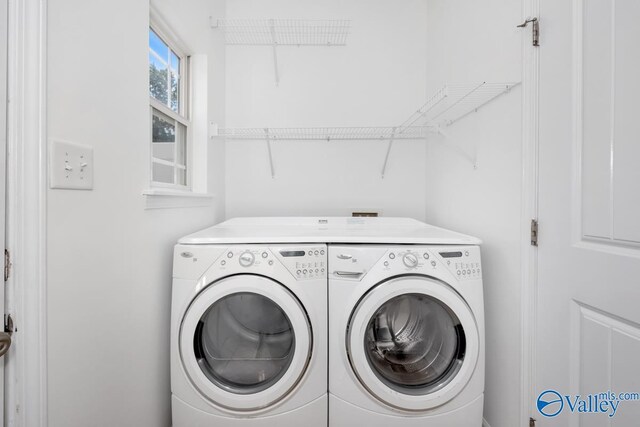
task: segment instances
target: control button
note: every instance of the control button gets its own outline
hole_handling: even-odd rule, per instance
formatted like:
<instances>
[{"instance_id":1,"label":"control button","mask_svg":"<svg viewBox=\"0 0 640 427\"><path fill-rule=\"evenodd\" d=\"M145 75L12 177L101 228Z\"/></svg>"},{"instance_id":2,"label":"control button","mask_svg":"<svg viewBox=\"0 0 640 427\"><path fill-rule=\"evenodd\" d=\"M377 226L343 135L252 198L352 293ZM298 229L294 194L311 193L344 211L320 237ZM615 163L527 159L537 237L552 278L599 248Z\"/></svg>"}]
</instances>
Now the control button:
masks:
<instances>
[{"instance_id":1,"label":"control button","mask_svg":"<svg viewBox=\"0 0 640 427\"><path fill-rule=\"evenodd\" d=\"M417 256L411 253L409 253L404 255L403 259L403 263L404 263L406 267L413 268L417 267L418 263L418 259Z\"/></svg>"},{"instance_id":2,"label":"control button","mask_svg":"<svg viewBox=\"0 0 640 427\"><path fill-rule=\"evenodd\" d=\"M319 251L317 250L316 250L314 251L314 255L317 255L315 256L319 255Z\"/></svg>"},{"instance_id":3,"label":"control button","mask_svg":"<svg viewBox=\"0 0 640 427\"><path fill-rule=\"evenodd\" d=\"M307 270L305 268L303 271L303 274L307 274Z\"/></svg>"},{"instance_id":4,"label":"control button","mask_svg":"<svg viewBox=\"0 0 640 427\"><path fill-rule=\"evenodd\" d=\"M431 261L431 265L434 267L436 267L436 262L435 261Z\"/></svg>"},{"instance_id":5,"label":"control button","mask_svg":"<svg viewBox=\"0 0 640 427\"><path fill-rule=\"evenodd\" d=\"M423 258L428 260L429 258L429 254L425 252L423 255Z\"/></svg>"},{"instance_id":6,"label":"control button","mask_svg":"<svg viewBox=\"0 0 640 427\"><path fill-rule=\"evenodd\" d=\"M469 274L471 274L471 270L467 270L467 274L471 275Z\"/></svg>"},{"instance_id":7,"label":"control button","mask_svg":"<svg viewBox=\"0 0 640 427\"><path fill-rule=\"evenodd\" d=\"M267 252L263 252L262 254L262 258L266 258L268 257L268 253Z\"/></svg>"},{"instance_id":8,"label":"control button","mask_svg":"<svg viewBox=\"0 0 640 427\"><path fill-rule=\"evenodd\" d=\"M324 255L325 253L324 249L323 251L322 249L320 252L321 255Z\"/></svg>"},{"instance_id":9,"label":"control button","mask_svg":"<svg viewBox=\"0 0 640 427\"><path fill-rule=\"evenodd\" d=\"M255 260L255 256L250 252L247 251L242 253L239 257L239 262L241 266L246 267L252 266Z\"/></svg>"},{"instance_id":10,"label":"control button","mask_svg":"<svg viewBox=\"0 0 640 427\"><path fill-rule=\"evenodd\" d=\"M313 251L311 250L309 250L308 253L309 256L312 256L313 255Z\"/></svg>"},{"instance_id":11,"label":"control button","mask_svg":"<svg viewBox=\"0 0 640 427\"><path fill-rule=\"evenodd\" d=\"M395 259L395 255L394 253L390 253L389 256L390 259Z\"/></svg>"},{"instance_id":12,"label":"control button","mask_svg":"<svg viewBox=\"0 0 640 427\"><path fill-rule=\"evenodd\" d=\"M472 273L474 273L475 275L476 270L474 269L472 269Z\"/></svg>"},{"instance_id":13,"label":"control button","mask_svg":"<svg viewBox=\"0 0 640 427\"><path fill-rule=\"evenodd\" d=\"M463 275L466 275L466 271L464 269L462 272Z\"/></svg>"},{"instance_id":14,"label":"control button","mask_svg":"<svg viewBox=\"0 0 640 427\"><path fill-rule=\"evenodd\" d=\"M299 276L301 274L301 270L297 270L296 274L297 273Z\"/></svg>"},{"instance_id":15,"label":"control button","mask_svg":"<svg viewBox=\"0 0 640 427\"><path fill-rule=\"evenodd\" d=\"M223 266L226 265L226 261L224 260L223 260L219 263Z\"/></svg>"},{"instance_id":16,"label":"control button","mask_svg":"<svg viewBox=\"0 0 640 427\"><path fill-rule=\"evenodd\" d=\"M385 267L388 267L389 266L389 262L387 261L385 261L384 264Z\"/></svg>"},{"instance_id":17,"label":"control button","mask_svg":"<svg viewBox=\"0 0 640 427\"><path fill-rule=\"evenodd\" d=\"M461 271L459 270L457 270L457 275L461 275Z\"/></svg>"},{"instance_id":18,"label":"control button","mask_svg":"<svg viewBox=\"0 0 640 427\"><path fill-rule=\"evenodd\" d=\"M233 257L233 253L231 252L230 251L227 255L228 258L232 258Z\"/></svg>"},{"instance_id":19,"label":"control button","mask_svg":"<svg viewBox=\"0 0 640 427\"><path fill-rule=\"evenodd\" d=\"M469 256L469 251L465 251L465 256Z\"/></svg>"},{"instance_id":20,"label":"control button","mask_svg":"<svg viewBox=\"0 0 640 427\"><path fill-rule=\"evenodd\" d=\"M273 260L269 260L268 263L270 266L273 265L274 261L273 263Z\"/></svg>"},{"instance_id":21,"label":"control button","mask_svg":"<svg viewBox=\"0 0 640 427\"><path fill-rule=\"evenodd\" d=\"M323 268L322 267L321 272L323 272L324 274L325 269Z\"/></svg>"},{"instance_id":22,"label":"control button","mask_svg":"<svg viewBox=\"0 0 640 427\"><path fill-rule=\"evenodd\" d=\"M447 265L450 265L451 264L450 260L447 260Z\"/></svg>"},{"instance_id":23,"label":"control button","mask_svg":"<svg viewBox=\"0 0 640 427\"><path fill-rule=\"evenodd\" d=\"M317 269L315 269L315 273L318 273L320 271Z\"/></svg>"}]
</instances>

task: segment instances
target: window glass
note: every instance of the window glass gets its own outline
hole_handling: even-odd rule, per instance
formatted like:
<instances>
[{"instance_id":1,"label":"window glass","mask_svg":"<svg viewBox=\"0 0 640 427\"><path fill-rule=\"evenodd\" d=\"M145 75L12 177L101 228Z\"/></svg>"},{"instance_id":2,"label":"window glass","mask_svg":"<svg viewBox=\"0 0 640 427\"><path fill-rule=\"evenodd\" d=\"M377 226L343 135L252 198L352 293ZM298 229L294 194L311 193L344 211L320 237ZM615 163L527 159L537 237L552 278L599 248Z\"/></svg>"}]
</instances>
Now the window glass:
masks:
<instances>
[{"instance_id":1,"label":"window glass","mask_svg":"<svg viewBox=\"0 0 640 427\"><path fill-rule=\"evenodd\" d=\"M155 30L149 27L149 92L152 99L151 104L151 160L152 164L151 179L152 183L156 184L185 187L189 186L189 173L187 161L189 122L185 114L188 109L183 105L184 91L183 87L185 83L182 76L184 66L183 59L171 42Z\"/></svg>"},{"instance_id":2,"label":"window glass","mask_svg":"<svg viewBox=\"0 0 640 427\"><path fill-rule=\"evenodd\" d=\"M168 166L164 164L160 164L154 162L152 168L152 175L153 181L161 183L174 184L174 169L172 166Z\"/></svg>"},{"instance_id":3,"label":"window glass","mask_svg":"<svg viewBox=\"0 0 640 427\"><path fill-rule=\"evenodd\" d=\"M150 49L156 53L160 58L167 58L169 53L169 48L152 29L149 29L149 43Z\"/></svg>"},{"instance_id":4,"label":"window glass","mask_svg":"<svg viewBox=\"0 0 640 427\"><path fill-rule=\"evenodd\" d=\"M180 92L181 78L180 73L181 59L157 34L151 27L149 30L149 84L150 96L154 98L174 111L179 113L181 112L180 97Z\"/></svg>"},{"instance_id":5,"label":"window glass","mask_svg":"<svg viewBox=\"0 0 640 427\"><path fill-rule=\"evenodd\" d=\"M178 75L172 71L171 74L171 86L170 90L171 94L171 101L170 106L173 111L179 112L180 88L180 81Z\"/></svg>"}]
</instances>

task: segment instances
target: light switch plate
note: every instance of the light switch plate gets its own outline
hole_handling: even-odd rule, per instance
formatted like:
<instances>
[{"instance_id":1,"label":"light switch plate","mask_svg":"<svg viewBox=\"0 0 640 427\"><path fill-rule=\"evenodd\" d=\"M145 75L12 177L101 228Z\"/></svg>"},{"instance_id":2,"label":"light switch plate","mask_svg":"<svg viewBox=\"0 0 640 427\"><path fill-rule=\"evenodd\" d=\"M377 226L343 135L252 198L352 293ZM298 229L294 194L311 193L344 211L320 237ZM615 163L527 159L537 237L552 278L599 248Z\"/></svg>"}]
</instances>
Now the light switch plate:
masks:
<instances>
[{"instance_id":1,"label":"light switch plate","mask_svg":"<svg viewBox=\"0 0 640 427\"><path fill-rule=\"evenodd\" d=\"M62 189L89 190L93 189L93 148L89 146L59 141L52 141L49 157L50 159L50 187L53 189Z\"/></svg>"}]
</instances>

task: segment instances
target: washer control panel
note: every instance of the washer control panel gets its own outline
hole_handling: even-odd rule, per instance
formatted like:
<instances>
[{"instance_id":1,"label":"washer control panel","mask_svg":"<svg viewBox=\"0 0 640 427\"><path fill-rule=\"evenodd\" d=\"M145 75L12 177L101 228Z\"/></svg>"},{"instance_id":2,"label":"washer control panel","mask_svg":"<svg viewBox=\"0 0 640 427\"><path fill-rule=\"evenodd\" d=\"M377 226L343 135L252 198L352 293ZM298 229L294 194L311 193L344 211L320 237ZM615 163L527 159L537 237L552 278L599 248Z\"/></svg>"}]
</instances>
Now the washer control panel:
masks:
<instances>
[{"instance_id":1,"label":"washer control panel","mask_svg":"<svg viewBox=\"0 0 640 427\"><path fill-rule=\"evenodd\" d=\"M327 276L327 245L311 244L307 245L267 246L236 246L227 248L215 263L223 270L231 268L246 271L258 272L265 267L270 267L277 263L284 265L291 274L298 280L313 279Z\"/></svg>"},{"instance_id":2,"label":"washer control panel","mask_svg":"<svg viewBox=\"0 0 640 427\"><path fill-rule=\"evenodd\" d=\"M224 268L228 266L238 265L247 269L256 268L265 264L272 266L274 262L273 255L269 248L263 247L234 247L227 249L221 258L217 261L220 267Z\"/></svg>"},{"instance_id":3,"label":"washer control panel","mask_svg":"<svg viewBox=\"0 0 640 427\"><path fill-rule=\"evenodd\" d=\"M295 247L271 248L280 260L286 267L290 271L293 276L300 280L317 278L327 276L327 247L324 245L303 245L305 246Z\"/></svg>"}]
</instances>

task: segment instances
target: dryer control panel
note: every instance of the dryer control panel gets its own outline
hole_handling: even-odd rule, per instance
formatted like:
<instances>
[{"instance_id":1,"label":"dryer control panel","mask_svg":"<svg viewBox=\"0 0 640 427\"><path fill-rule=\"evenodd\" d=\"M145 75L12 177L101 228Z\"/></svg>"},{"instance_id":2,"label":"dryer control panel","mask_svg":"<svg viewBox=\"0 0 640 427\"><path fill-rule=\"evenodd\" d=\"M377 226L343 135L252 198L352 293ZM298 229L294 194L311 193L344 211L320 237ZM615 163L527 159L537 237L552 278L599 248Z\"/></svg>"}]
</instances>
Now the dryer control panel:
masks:
<instances>
[{"instance_id":1,"label":"dryer control panel","mask_svg":"<svg viewBox=\"0 0 640 427\"><path fill-rule=\"evenodd\" d=\"M482 277L481 272L480 252L478 247L472 246L470 247L462 247L440 248L435 251L440 260L449 270L455 276L460 280L478 279Z\"/></svg>"},{"instance_id":2,"label":"dryer control panel","mask_svg":"<svg viewBox=\"0 0 640 427\"><path fill-rule=\"evenodd\" d=\"M449 246L445 245L433 246L409 245L384 246L378 245L337 245L331 246L330 269L329 273L331 277L347 280L360 281L372 270L391 276L401 274L418 274L437 275L439 270L447 270L460 281L482 279L480 252L479 246Z\"/></svg>"}]
</instances>

